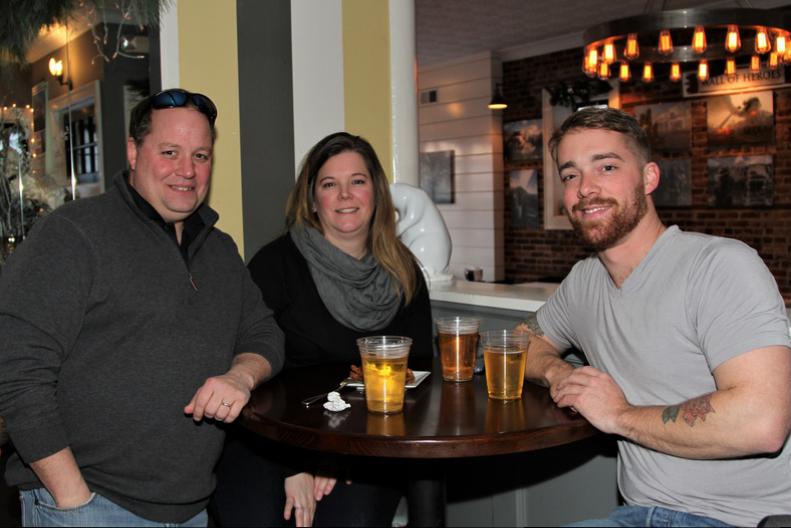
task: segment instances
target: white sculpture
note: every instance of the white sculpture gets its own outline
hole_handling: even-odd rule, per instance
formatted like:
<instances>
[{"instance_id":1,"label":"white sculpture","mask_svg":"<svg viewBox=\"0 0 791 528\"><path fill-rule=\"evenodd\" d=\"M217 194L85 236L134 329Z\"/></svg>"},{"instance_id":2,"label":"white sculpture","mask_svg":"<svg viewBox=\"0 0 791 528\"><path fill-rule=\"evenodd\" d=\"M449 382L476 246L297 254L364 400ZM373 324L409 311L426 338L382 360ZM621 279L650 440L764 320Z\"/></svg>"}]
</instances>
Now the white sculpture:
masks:
<instances>
[{"instance_id":1,"label":"white sculpture","mask_svg":"<svg viewBox=\"0 0 791 528\"><path fill-rule=\"evenodd\" d=\"M399 216L396 229L397 234L405 245L409 248L419 261L428 285L451 281L452 275L447 273L452 247L451 238L440 212L427 194L421 189L408 184L396 182L390 185L393 202Z\"/></svg>"}]
</instances>

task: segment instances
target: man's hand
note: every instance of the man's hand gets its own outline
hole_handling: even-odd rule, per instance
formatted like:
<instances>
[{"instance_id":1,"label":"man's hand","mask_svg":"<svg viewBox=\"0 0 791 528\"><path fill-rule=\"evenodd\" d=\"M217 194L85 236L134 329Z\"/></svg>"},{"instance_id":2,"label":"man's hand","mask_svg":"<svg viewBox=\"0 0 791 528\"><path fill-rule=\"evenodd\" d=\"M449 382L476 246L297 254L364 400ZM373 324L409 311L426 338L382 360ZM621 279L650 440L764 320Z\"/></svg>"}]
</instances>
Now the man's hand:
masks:
<instances>
[{"instance_id":1,"label":"man's hand","mask_svg":"<svg viewBox=\"0 0 791 528\"><path fill-rule=\"evenodd\" d=\"M198 389L189 403L184 409L185 414L191 414L195 421L201 421L204 417L227 423L233 422L250 399L250 392L252 387L239 376L230 371L228 373L210 378Z\"/></svg>"},{"instance_id":2,"label":"man's hand","mask_svg":"<svg viewBox=\"0 0 791 528\"><path fill-rule=\"evenodd\" d=\"M65 448L54 454L31 463L31 467L41 482L52 496L57 507L64 509L73 508L85 504L91 497L91 493L69 448Z\"/></svg>"},{"instance_id":3,"label":"man's hand","mask_svg":"<svg viewBox=\"0 0 791 528\"><path fill-rule=\"evenodd\" d=\"M611 434L620 434L619 430L618 421L621 416L632 408L625 398L624 393L608 374L589 366L584 366L576 369L558 383L552 386L552 397L559 407L571 407L585 417L590 423L603 432Z\"/></svg>"},{"instance_id":4,"label":"man's hand","mask_svg":"<svg viewBox=\"0 0 791 528\"><path fill-rule=\"evenodd\" d=\"M192 414L194 421L201 421L204 417L227 423L233 422L250 399L250 393L256 386L271 375L271 367L268 361L259 355L252 353L241 353L236 356L230 369L227 373L207 379L205 383L200 387L184 409L184 414Z\"/></svg>"},{"instance_id":5,"label":"man's hand","mask_svg":"<svg viewBox=\"0 0 791 528\"><path fill-rule=\"evenodd\" d=\"M314 479L312 475L303 472L286 478L284 484L286 499L283 518L287 521L291 519L292 511L294 511L296 527L308 527L312 526L316 505L316 500L314 496Z\"/></svg>"}]
</instances>

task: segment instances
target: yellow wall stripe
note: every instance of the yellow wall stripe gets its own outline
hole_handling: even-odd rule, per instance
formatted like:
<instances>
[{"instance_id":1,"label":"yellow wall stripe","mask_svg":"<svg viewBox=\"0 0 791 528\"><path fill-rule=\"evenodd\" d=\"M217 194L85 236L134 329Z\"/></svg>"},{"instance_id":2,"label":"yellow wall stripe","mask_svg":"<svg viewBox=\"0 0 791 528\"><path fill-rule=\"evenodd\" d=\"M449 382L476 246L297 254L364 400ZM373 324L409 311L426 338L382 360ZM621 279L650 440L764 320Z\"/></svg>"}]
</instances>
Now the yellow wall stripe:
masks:
<instances>
[{"instance_id":1,"label":"yellow wall stripe","mask_svg":"<svg viewBox=\"0 0 791 528\"><path fill-rule=\"evenodd\" d=\"M244 244L243 230L238 74L236 1L198 0L178 0L179 49L180 57L180 83L183 88L208 95L218 107L218 118L216 124L218 136L215 144L213 178L209 203L220 215L218 227L233 237L242 253Z\"/></svg>"},{"instance_id":2,"label":"yellow wall stripe","mask_svg":"<svg viewBox=\"0 0 791 528\"><path fill-rule=\"evenodd\" d=\"M364 137L373 145L388 176L392 181L391 112L389 25L389 0L343 0L342 5L345 121L347 131Z\"/></svg>"}]
</instances>

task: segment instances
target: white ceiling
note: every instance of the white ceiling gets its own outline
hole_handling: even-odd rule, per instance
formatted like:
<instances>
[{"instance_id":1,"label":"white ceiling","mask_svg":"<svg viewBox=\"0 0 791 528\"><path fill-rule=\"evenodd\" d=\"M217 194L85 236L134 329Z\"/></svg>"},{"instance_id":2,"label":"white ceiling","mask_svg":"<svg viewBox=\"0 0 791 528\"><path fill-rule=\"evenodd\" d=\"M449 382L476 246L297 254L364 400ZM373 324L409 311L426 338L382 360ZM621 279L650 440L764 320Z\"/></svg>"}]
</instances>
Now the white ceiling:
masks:
<instances>
[{"instance_id":1,"label":"white ceiling","mask_svg":"<svg viewBox=\"0 0 791 528\"><path fill-rule=\"evenodd\" d=\"M774 0L514 0L415 0L417 62L422 67L489 50L498 52L506 60L582 46L582 33L589 27L610 20L662 10L680 9L703 6L715 8L750 7L766 9L789 5L788 1Z\"/></svg>"}]
</instances>

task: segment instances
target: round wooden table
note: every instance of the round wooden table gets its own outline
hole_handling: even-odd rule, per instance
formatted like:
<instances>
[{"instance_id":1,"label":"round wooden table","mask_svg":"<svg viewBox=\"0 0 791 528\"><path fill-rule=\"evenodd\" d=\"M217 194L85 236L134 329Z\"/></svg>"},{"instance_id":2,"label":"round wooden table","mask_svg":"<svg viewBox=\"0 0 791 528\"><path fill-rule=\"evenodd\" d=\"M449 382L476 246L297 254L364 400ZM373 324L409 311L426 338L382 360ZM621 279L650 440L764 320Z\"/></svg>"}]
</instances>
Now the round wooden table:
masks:
<instances>
[{"instance_id":1,"label":"round wooden table","mask_svg":"<svg viewBox=\"0 0 791 528\"><path fill-rule=\"evenodd\" d=\"M420 459L444 459L508 454L542 449L570 443L596 434L597 430L581 417L556 407L545 388L525 382L521 400L505 401L488 399L485 376L477 374L472 381L463 383L443 382L437 361L417 366L432 371L431 375L416 388L407 390L403 413L384 416L367 412L363 393L347 387L341 393L352 408L337 413L325 410L320 403L306 409L300 402L307 397L336 388L349 372L349 365L325 365L286 371L256 389L242 415L242 424L250 430L266 438L298 447L337 454L411 459L420 465ZM444 523L444 481L440 469L427 477L425 471L415 473L423 476L410 482L409 500L410 525L440 525ZM432 468L441 468L441 464L431 464Z\"/></svg>"}]
</instances>

